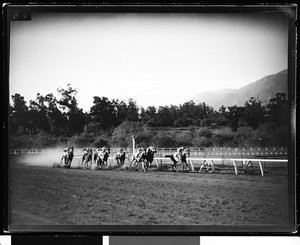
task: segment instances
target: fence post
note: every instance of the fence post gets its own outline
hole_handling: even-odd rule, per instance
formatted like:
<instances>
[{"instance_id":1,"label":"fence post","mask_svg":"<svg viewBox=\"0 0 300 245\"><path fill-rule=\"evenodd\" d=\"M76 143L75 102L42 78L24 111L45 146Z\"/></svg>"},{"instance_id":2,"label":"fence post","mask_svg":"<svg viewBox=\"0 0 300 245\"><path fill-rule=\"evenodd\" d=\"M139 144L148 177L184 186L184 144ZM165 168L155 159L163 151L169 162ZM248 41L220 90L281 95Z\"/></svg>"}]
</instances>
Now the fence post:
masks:
<instances>
[{"instance_id":1,"label":"fence post","mask_svg":"<svg viewBox=\"0 0 300 245\"><path fill-rule=\"evenodd\" d=\"M234 171L235 169L235 174L238 175L237 167L235 161L233 159Z\"/></svg>"},{"instance_id":2,"label":"fence post","mask_svg":"<svg viewBox=\"0 0 300 245\"><path fill-rule=\"evenodd\" d=\"M260 169L261 171L261 175L264 176L264 174L262 164L260 160L259 162Z\"/></svg>"},{"instance_id":3,"label":"fence post","mask_svg":"<svg viewBox=\"0 0 300 245\"><path fill-rule=\"evenodd\" d=\"M195 171L194 168L193 162L190 158L190 162L192 169L193 173Z\"/></svg>"}]
</instances>

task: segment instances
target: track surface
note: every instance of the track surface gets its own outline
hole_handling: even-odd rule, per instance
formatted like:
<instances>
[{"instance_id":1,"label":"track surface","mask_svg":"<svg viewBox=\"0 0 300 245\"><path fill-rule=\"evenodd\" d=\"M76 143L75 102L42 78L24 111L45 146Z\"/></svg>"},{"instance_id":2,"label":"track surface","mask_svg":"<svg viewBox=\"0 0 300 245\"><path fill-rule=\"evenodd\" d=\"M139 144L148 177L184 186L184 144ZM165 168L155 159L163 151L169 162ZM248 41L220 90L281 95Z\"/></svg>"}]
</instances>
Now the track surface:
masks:
<instances>
[{"instance_id":1,"label":"track surface","mask_svg":"<svg viewBox=\"0 0 300 245\"><path fill-rule=\"evenodd\" d=\"M103 170L95 171L91 170L55 168L47 166L26 166L22 162L12 159L10 165L10 209L11 219L10 230L17 230L24 225L178 225L274 225L279 226L288 224L288 187L287 164L269 170L264 178L258 174L252 175L240 174L236 176L232 173L226 174L179 173L150 171L146 173L139 171Z\"/></svg>"}]
</instances>

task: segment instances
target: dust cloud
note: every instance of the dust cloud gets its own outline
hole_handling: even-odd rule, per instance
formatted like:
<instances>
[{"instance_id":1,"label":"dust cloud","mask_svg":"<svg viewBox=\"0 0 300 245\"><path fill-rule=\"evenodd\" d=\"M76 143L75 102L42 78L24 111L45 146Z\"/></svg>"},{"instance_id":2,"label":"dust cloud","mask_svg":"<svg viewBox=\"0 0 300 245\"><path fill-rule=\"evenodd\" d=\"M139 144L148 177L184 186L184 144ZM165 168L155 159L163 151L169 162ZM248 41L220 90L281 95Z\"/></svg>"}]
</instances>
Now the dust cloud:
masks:
<instances>
[{"instance_id":1,"label":"dust cloud","mask_svg":"<svg viewBox=\"0 0 300 245\"><path fill-rule=\"evenodd\" d=\"M34 154L36 153L30 154L25 154L11 155L10 160L11 158L11 162L28 166L50 167L63 167L63 164L61 164L61 160L63 152L61 151L62 152L57 151L59 152L45 152ZM71 167L78 167L79 163L80 156L79 155L77 156L75 155L73 160L72 163Z\"/></svg>"}]
</instances>

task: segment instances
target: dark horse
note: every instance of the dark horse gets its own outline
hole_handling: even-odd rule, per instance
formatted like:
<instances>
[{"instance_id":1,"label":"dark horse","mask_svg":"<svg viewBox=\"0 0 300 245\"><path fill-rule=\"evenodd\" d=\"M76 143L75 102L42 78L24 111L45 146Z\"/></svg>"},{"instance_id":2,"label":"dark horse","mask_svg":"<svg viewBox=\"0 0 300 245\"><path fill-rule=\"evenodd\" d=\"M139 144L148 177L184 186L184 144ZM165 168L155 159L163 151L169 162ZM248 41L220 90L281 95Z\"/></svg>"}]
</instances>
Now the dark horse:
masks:
<instances>
[{"instance_id":1,"label":"dark horse","mask_svg":"<svg viewBox=\"0 0 300 245\"><path fill-rule=\"evenodd\" d=\"M123 165L125 161L126 155L125 150L124 152L122 148L116 155L115 158L118 164L119 165Z\"/></svg>"},{"instance_id":2,"label":"dark horse","mask_svg":"<svg viewBox=\"0 0 300 245\"><path fill-rule=\"evenodd\" d=\"M190 166L189 168L187 161L187 157L190 153L190 150L187 148L185 148L181 153L182 170L183 172L184 170L184 166L185 164L188 169L189 170L190 170Z\"/></svg>"},{"instance_id":3,"label":"dark horse","mask_svg":"<svg viewBox=\"0 0 300 245\"><path fill-rule=\"evenodd\" d=\"M69 146L68 148L64 150L64 153L61 159L61 163L64 162L64 166L67 168L70 168L72 160L73 160L74 154L74 148L73 146Z\"/></svg>"},{"instance_id":4,"label":"dark horse","mask_svg":"<svg viewBox=\"0 0 300 245\"><path fill-rule=\"evenodd\" d=\"M174 154L170 155L165 155L166 158L170 158L174 165L173 166L173 171L179 172L178 171L176 165L179 162L177 161L181 161L183 166L182 167L182 172L184 169L184 165L186 165L189 171L190 169L190 168L187 163L187 155L189 155L189 149L181 147L177 149L177 150Z\"/></svg>"},{"instance_id":5,"label":"dark horse","mask_svg":"<svg viewBox=\"0 0 300 245\"><path fill-rule=\"evenodd\" d=\"M157 151L155 147L153 146L151 146L147 148L146 151L146 165L147 171L148 169L151 165L153 161L154 157L154 154L158 152Z\"/></svg>"},{"instance_id":6,"label":"dark horse","mask_svg":"<svg viewBox=\"0 0 300 245\"><path fill-rule=\"evenodd\" d=\"M94 155L94 160L97 165L97 167L102 168L103 165L107 166L107 163L110 152L110 149L106 147L102 147L102 148L97 150Z\"/></svg>"},{"instance_id":7,"label":"dark horse","mask_svg":"<svg viewBox=\"0 0 300 245\"><path fill-rule=\"evenodd\" d=\"M153 161L154 157L154 153L156 153L157 152L155 147L153 146L152 146L139 152L134 155L132 160L130 164L130 167L132 164L136 164L140 162L142 163L142 167L144 172L146 172Z\"/></svg>"},{"instance_id":8,"label":"dark horse","mask_svg":"<svg viewBox=\"0 0 300 245\"><path fill-rule=\"evenodd\" d=\"M90 162L92 163L92 149L88 148L86 148L82 150L86 152L83 154L82 161L81 165L88 166L89 161Z\"/></svg>"}]
</instances>

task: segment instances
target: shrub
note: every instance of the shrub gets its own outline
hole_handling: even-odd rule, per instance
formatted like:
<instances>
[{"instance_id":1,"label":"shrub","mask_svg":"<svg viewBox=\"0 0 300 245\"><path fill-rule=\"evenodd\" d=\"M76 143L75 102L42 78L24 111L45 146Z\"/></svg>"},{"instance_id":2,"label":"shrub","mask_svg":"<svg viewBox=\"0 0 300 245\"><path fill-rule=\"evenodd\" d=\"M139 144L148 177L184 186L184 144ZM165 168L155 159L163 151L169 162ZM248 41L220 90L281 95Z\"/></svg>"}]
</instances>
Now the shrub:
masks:
<instances>
[{"instance_id":1,"label":"shrub","mask_svg":"<svg viewBox=\"0 0 300 245\"><path fill-rule=\"evenodd\" d=\"M193 125L193 120L190 118L185 117L183 118L179 118L174 121L174 127L187 127L191 125Z\"/></svg>"},{"instance_id":2,"label":"shrub","mask_svg":"<svg viewBox=\"0 0 300 245\"><path fill-rule=\"evenodd\" d=\"M151 144L156 146L157 147L172 147L176 146L176 142L175 139L174 134L167 133L163 132L159 132L152 138L151 143Z\"/></svg>"},{"instance_id":3,"label":"shrub","mask_svg":"<svg viewBox=\"0 0 300 245\"><path fill-rule=\"evenodd\" d=\"M109 147L110 146L107 140L101 137L97 137L92 144L93 147L99 148L105 146Z\"/></svg>"},{"instance_id":4,"label":"shrub","mask_svg":"<svg viewBox=\"0 0 300 245\"><path fill-rule=\"evenodd\" d=\"M216 120L217 125L221 126L225 126L229 124L229 120L224 116L220 116L219 118L218 116L217 122Z\"/></svg>"},{"instance_id":5,"label":"shrub","mask_svg":"<svg viewBox=\"0 0 300 245\"><path fill-rule=\"evenodd\" d=\"M197 136L210 138L210 136L211 138L213 134L209 129L205 128L202 128L198 130L197 135Z\"/></svg>"},{"instance_id":6,"label":"shrub","mask_svg":"<svg viewBox=\"0 0 300 245\"><path fill-rule=\"evenodd\" d=\"M122 123L122 124L115 128L112 134L110 145L118 147L128 147L132 145L132 136L134 135L137 137L140 133L144 132L147 128L146 126L143 126L143 124L139 122L132 122L126 121Z\"/></svg>"},{"instance_id":7,"label":"shrub","mask_svg":"<svg viewBox=\"0 0 300 245\"><path fill-rule=\"evenodd\" d=\"M209 138L201 136L197 136L193 139L192 143L194 147L210 147L212 146L212 142L211 138Z\"/></svg>"},{"instance_id":8,"label":"shrub","mask_svg":"<svg viewBox=\"0 0 300 245\"><path fill-rule=\"evenodd\" d=\"M211 120L207 118L203 119L201 122L201 126L208 127L210 126L211 122Z\"/></svg>"},{"instance_id":9,"label":"shrub","mask_svg":"<svg viewBox=\"0 0 300 245\"><path fill-rule=\"evenodd\" d=\"M237 146L256 146L253 141L253 136L254 130L250 127L241 127L237 129L237 132L235 136L235 141L237 142Z\"/></svg>"},{"instance_id":10,"label":"shrub","mask_svg":"<svg viewBox=\"0 0 300 245\"><path fill-rule=\"evenodd\" d=\"M177 133L174 135L175 137L176 146L191 146L193 145L193 141L192 143L194 137L192 132L188 131L183 132Z\"/></svg>"},{"instance_id":11,"label":"shrub","mask_svg":"<svg viewBox=\"0 0 300 245\"><path fill-rule=\"evenodd\" d=\"M47 147L55 146L57 144L57 140L56 137L46 132L42 131L41 130L38 134L30 138L34 141L33 142L32 147L36 148Z\"/></svg>"},{"instance_id":12,"label":"shrub","mask_svg":"<svg viewBox=\"0 0 300 245\"><path fill-rule=\"evenodd\" d=\"M260 125L260 126L254 131L252 139L254 145L261 146L288 146L289 134L288 128L288 124L280 124L272 122L271 122Z\"/></svg>"},{"instance_id":13,"label":"shrub","mask_svg":"<svg viewBox=\"0 0 300 245\"><path fill-rule=\"evenodd\" d=\"M73 136L73 137L69 139L68 144L69 145L73 145L75 147L88 147L92 145L94 141L94 137L92 135L85 133L81 133L81 134Z\"/></svg>"},{"instance_id":14,"label":"shrub","mask_svg":"<svg viewBox=\"0 0 300 245\"><path fill-rule=\"evenodd\" d=\"M153 132L149 131L145 131L145 132L138 133L135 139L136 143L137 146L142 147L149 147L147 146L151 145L151 140L152 138L155 134Z\"/></svg>"},{"instance_id":15,"label":"shrub","mask_svg":"<svg viewBox=\"0 0 300 245\"><path fill-rule=\"evenodd\" d=\"M213 145L213 146L218 147L229 146L227 147L237 146L237 141L235 139L236 133L217 133L219 134L214 134L211 139L212 139Z\"/></svg>"}]
</instances>

